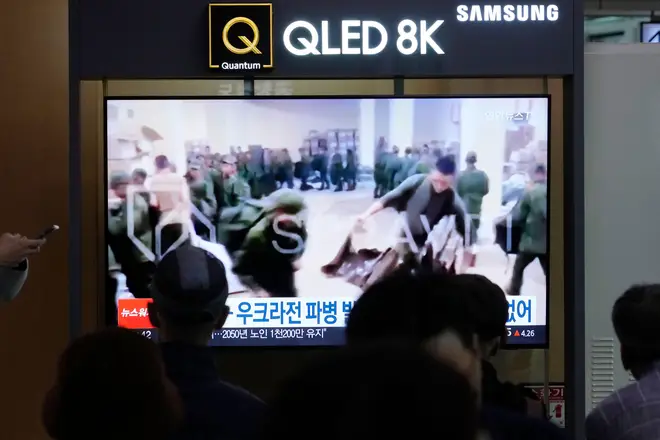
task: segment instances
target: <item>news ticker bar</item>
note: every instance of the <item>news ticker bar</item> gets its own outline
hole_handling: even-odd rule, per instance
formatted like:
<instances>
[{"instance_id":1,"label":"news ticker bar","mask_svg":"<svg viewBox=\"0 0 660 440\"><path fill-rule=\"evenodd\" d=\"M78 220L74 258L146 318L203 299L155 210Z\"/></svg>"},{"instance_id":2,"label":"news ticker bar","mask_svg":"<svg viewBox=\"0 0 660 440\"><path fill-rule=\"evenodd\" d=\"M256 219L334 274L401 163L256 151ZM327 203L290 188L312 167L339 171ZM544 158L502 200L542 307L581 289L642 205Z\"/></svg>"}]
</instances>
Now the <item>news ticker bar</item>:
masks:
<instances>
[{"instance_id":1,"label":"news ticker bar","mask_svg":"<svg viewBox=\"0 0 660 440\"><path fill-rule=\"evenodd\" d=\"M229 328L256 330L267 328L271 329L306 328L344 328L355 300L354 298L338 298L322 300L315 298L228 298L227 305L231 309L225 325ZM509 304L509 317L507 325L513 328L531 328L544 324L545 319L537 321L537 298L532 296L506 297ZM151 324L148 315L148 305L152 300L148 298L133 298L118 300L118 324L122 327L136 329L147 329ZM524 339L537 339L531 332L520 336Z\"/></svg>"},{"instance_id":2,"label":"news ticker bar","mask_svg":"<svg viewBox=\"0 0 660 440\"><path fill-rule=\"evenodd\" d=\"M332 327L290 327L286 328L224 328L214 332L210 345L216 347L264 347L287 346L340 346L345 344L345 333L344 328ZM521 326L511 328L507 341L507 345L542 345L546 343L546 326ZM151 339L158 340L158 335L157 329L135 330Z\"/></svg>"}]
</instances>

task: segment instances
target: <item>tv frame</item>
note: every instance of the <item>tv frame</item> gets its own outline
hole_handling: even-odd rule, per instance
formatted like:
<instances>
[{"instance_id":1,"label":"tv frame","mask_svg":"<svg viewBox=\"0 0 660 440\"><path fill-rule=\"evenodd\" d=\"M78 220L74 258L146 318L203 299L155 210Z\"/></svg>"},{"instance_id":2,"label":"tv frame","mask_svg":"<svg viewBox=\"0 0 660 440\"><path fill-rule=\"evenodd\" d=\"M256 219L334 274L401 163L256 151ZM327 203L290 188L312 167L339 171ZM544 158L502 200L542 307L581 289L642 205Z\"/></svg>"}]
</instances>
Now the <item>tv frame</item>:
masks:
<instances>
[{"instance_id":1,"label":"tv frame","mask_svg":"<svg viewBox=\"0 0 660 440\"><path fill-rule=\"evenodd\" d=\"M135 96L123 95L116 96L108 95L103 97L103 165L102 173L104 194L108 194L108 126L107 122L109 101L131 101L184 100L207 101L238 100L256 101L263 100L307 100L389 99L513 99L545 98L547 102L547 121L548 133L547 148L548 152L547 171L549 177L552 173L552 161L549 154L553 150L550 129L552 122L552 96L548 93L531 93L529 94L505 94L411 95L389 95L385 94L369 95L222 95L215 96L191 95L173 95ZM546 306L545 343L515 344L505 341L501 347L506 350L539 349L549 350L550 336L550 277L546 275L546 291L545 300ZM284 345L253 345L219 346L214 348L225 350L269 350L314 349L331 349L339 346L335 344L315 344L311 345L293 344ZM553 214L549 214L547 221L546 233L548 237L547 244L547 254L551 255L551 242L550 235ZM103 252L103 274L107 274L109 262L107 252ZM103 224L108 225L108 214L107 203L103 203ZM108 304L108 293L104 283L101 301L104 305ZM549 180L548 189L548 202L552 196L552 185ZM107 227L103 233L104 245L108 244ZM107 311L104 311L103 318L107 326ZM549 261L549 274L552 273L552 266Z\"/></svg>"}]
</instances>

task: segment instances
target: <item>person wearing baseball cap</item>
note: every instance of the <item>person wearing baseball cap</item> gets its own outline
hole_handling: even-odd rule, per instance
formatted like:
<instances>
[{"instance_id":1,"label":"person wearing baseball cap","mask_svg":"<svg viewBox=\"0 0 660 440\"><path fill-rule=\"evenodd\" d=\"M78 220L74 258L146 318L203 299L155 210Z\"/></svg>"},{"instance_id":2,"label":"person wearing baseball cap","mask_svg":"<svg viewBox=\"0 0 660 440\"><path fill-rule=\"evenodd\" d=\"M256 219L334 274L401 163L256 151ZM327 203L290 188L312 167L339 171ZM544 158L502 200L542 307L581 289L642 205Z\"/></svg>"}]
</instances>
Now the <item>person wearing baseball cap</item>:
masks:
<instances>
[{"instance_id":1,"label":"person wearing baseball cap","mask_svg":"<svg viewBox=\"0 0 660 440\"><path fill-rule=\"evenodd\" d=\"M210 252L188 243L168 252L158 264L151 287L153 302L148 305L149 318L152 324L159 329L159 337L167 374L172 382L176 385L182 398L187 417L176 438L181 440L195 438L211 438L254 439L266 405L260 400L246 391L221 380L216 370L214 353L208 345L214 331L223 327L230 311L226 303L229 292L225 265Z\"/></svg>"}]
</instances>

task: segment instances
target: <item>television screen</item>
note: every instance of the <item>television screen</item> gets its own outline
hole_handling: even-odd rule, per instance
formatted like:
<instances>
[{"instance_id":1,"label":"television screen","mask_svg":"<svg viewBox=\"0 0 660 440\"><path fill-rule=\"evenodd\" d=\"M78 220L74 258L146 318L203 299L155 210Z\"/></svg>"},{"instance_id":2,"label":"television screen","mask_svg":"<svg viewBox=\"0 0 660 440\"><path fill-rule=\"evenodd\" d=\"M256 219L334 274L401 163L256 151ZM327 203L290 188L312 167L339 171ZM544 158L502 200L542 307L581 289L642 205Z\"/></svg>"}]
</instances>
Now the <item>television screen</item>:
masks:
<instances>
[{"instance_id":1,"label":"television screen","mask_svg":"<svg viewBox=\"0 0 660 440\"><path fill-rule=\"evenodd\" d=\"M430 98L321 98L317 97L108 99L106 103L108 202L108 319L156 337L148 319L149 285L156 261L169 250L188 240L219 257L228 269L230 315L224 328L213 335L214 346L342 345L345 322L355 300L370 285L395 270L433 270L484 275L505 289L509 304L508 345L541 346L547 344L548 213L547 202L549 98L545 96Z\"/></svg>"}]
</instances>

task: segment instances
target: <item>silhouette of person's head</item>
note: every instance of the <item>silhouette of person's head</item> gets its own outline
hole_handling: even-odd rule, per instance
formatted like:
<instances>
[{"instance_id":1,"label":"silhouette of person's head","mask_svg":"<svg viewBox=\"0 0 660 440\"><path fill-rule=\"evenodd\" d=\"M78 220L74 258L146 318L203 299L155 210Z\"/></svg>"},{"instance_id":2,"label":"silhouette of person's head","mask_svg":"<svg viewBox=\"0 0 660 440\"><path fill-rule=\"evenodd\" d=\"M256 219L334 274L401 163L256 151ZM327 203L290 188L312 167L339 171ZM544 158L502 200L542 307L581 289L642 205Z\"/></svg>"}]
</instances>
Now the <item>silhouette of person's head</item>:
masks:
<instances>
[{"instance_id":1,"label":"silhouette of person's head","mask_svg":"<svg viewBox=\"0 0 660 440\"><path fill-rule=\"evenodd\" d=\"M263 431L263 440L306 440L310 438L325 440L404 439L433 439L474 440L477 434L477 395L465 377L418 346L387 343L343 349L313 364L287 382L269 405L269 412Z\"/></svg>"},{"instance_id":2,"label":"silhouette of person's head","mask_svg":"<svg viewBox=\"0 0 660 440\"><path fill-rule=\"evenodd\" d=\"M175 387L167 378L159 350L156 344L135 332L119 328L112 328L81 337L73 342L62 354L57 369L56 382L45 398L43 409L43 421L48 434L56 440L80 440L92 438L96 440L162 440L173 432L182 419L182 407Z\"/></svg>"},{"instance_id":3,"label":"silhouette of person's head","mask_svg":"<svg viewBox=\"0 0 660 440\"><path fill-rule=\"evenodd\" d=\"M424 346L433 352L447 358L457 369L468 376L476 389L480 388L481 372L476 351L476 336L470 314L470 302L452 280L452 276L432 273L412 274L407 271L398 271L368 288L356 302L347 322L346 335L348 345L362 345L380 341L394 340L415 345ZM452 342L448 344L447 334L452 334Z\"/></svg>"},{"instance_id":4,"label":"silhouette of person's head","mask_svg":"<svg viewBox=\"0 0 660 440\"><path fill-rule=\"evenodd\" d=\"M660 360L660 341L658 337L660 330L660 284L645 284L643 285L635 285L626 290L615 302L612 312L612 322L617 336L620 342L621 357L624 368L629 371L637 379L643 376L654 368Z\"/></svg>"},{"instance_id":5,"label":"silhouette of person's head","mask_svg":"<svg viewBox=\"0 0 660 440\"><path fill-rule=\"evenodd\" d=\"M159 336L162 342L180 342L196 345L207 345L212 336L213 331L222 327L229 313L229 308L225 305L229 292L225 266L220 260L205 250L195 246L189 242L167 253L158 264L150 289L153 301L148 304L149 318L152 324L159 329Z\"/></svg>"},{"instance_id":6,"label":"silhouette of person's head","mask_svg":"<svg viewBox=\"0 0 660 440\"><path fill-rule=\"evenodd\" d=\"M504 292L500 286L494 283L484 276L475 274L461 274L447 279L448 283L453 283L468 302L464 305L471 307L466 313L470 318L479 341L480 356L485 359L492 357L498 350L506 335L506 326L509 316L509 306Z\"/></svg>"}]
</instances>

